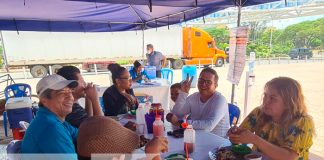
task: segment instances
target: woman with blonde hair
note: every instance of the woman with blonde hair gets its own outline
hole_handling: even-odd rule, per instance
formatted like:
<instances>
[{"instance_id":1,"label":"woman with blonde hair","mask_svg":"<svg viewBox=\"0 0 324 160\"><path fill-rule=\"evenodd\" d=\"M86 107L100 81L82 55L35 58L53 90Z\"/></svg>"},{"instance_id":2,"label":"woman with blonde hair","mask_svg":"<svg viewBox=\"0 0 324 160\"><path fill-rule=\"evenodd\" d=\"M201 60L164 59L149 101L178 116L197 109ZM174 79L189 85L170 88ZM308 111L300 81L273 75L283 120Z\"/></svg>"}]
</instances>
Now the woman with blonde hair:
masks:
<instances>
[{"instance_id":1,"label":"woman with blonde hair","mask_svg":"<svg viewBox=\"0 0 324 160\"><path fill-rule=\"evenodd\" d=\"M282 159L287 160L300 159L308 159L309 150L313 143L312 139L315 132L313 118L307 113L307 109L302 91L301 85L294 79L287 77L279 77L271 80L272 81L267 82L264 88L264 93L262 105L254 109L243 121L239 128L233 127L229 130L228 134L230 139L233 144L241 144L239 143L247 144L249 143L253 144L253 149L256 149L269 158L278 160Z\"/></svg>"}]
</instances>

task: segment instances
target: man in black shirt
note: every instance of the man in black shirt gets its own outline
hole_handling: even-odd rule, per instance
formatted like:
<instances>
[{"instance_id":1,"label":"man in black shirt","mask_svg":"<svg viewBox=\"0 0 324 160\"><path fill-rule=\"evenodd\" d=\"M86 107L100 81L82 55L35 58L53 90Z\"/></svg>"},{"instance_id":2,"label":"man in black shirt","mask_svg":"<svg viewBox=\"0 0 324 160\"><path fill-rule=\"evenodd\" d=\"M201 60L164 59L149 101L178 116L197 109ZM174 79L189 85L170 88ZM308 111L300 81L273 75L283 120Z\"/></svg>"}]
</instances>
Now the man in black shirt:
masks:
<instances>
[{"instance_id":1,"label":"man in black shirt","mask_svg":"<svg viewBox=\"0 0 324 160\"><path fill-rule=\"evenodd\" d=\"M99 103L98 94L96 88L92 83L86 84L86 83L80 73L80 71L77 67L73 66L64 66L58 70L57 74L63 77L68 80L75 80L78 82L78 86L74 89L73 95L74 101L72 112L66 116L65 120L75 127L78 128L83 121L92 116L103 116L103 112L102 111ZM81 98L85 98L85 105L83 108L77 101Z\"/></svg>"}]
</instances>

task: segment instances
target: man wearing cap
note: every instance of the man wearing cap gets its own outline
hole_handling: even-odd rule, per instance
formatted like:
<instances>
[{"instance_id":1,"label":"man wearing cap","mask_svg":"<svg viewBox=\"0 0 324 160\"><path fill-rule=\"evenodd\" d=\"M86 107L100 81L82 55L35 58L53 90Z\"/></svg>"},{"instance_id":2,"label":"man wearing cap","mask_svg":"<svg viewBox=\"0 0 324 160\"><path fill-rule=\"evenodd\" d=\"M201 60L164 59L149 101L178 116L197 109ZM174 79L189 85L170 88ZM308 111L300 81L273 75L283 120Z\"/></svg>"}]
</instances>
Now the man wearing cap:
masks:
<instances>
[{"instance_id":1,"label":"man wearing cap","mask_svg":"<svg viewBox=\"0 0 324 160\"><path fill-rule=\"evenodd\" d=\"M73 66L64 66L58 70L57 74L63 77L68 80L75 80L78 82L78 86L74 89L73 95L74 101L72 108L72 112L66 116L65 120L70 123L73 127L79 128L80 124L89 117L96 116L103 116L103 113L99 103L98 95L95 84L89 83L87 85L80 73L80 71L77 67ZM81 98L85 98L85 105L83 108L77 101Z\"/></svg>"},{"instance_id":2,"label":"man wearing cap","mask_svg":"<svg viewBox=\"0 0 324 160\"><path fill-rule=\"evenodd\" d=\"M151 66L155 66L156 68L156 76L159 78L161 78L161 69L165 67L166 63L166 58L161 52L155 51L153 46L152 44L148 44L147 47L147 55L146 53L148 64Z\"/></svg>"},{"instance_id":3,"label":"man wearing cap","mask_svg":"<svg viewBox=\"0 0 324 160\"><path fill-rule=\"evenodd\" d=\"M25 134L24 138L22 142L21 151L22 153L35 154L60 154L60 159L77 159L75 145L77 138L78 130L65 121L65 116L72 112L72 107L74 100L72 95L73 89L79 84L73 80L67 80L61 76L54 74L56 75L50 75L43 78L39 81L36 87L37 94L39 98L39 110L36 115L35 119L32 121ZM53 158L54 155L50 155L52 156L48 158Z\"/></svg>"}]
</instances>

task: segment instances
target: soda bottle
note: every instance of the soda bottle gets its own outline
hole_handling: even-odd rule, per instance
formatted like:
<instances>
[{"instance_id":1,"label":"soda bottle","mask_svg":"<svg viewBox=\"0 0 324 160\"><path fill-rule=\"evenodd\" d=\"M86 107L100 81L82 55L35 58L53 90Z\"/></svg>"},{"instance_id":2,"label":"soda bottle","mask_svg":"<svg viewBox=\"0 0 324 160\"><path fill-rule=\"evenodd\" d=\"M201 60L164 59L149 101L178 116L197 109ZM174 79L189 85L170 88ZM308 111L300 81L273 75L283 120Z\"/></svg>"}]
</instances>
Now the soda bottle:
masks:
<instances>
[{"instance_id":1,"label":"soda bottle","mask_svg":"<svg viewBox=\"0 0 324 160\"><path fill-rule=\"evenodd\" d=\"M164 136L164 124L162 120L161 121L161 116L157 113L156 112L155 122L154 120L153 127L153 133L154 137Z\"/></svg>"}]
</instances>

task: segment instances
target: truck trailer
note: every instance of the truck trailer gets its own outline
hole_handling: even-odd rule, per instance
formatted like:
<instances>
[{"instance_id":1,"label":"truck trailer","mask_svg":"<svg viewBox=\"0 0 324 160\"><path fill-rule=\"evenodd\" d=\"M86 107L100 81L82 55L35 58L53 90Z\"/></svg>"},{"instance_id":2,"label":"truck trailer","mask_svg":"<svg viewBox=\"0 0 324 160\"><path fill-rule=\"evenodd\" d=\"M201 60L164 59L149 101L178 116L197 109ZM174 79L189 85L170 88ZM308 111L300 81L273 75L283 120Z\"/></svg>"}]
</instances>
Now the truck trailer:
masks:
<instances>
[{"instance_id":1,"label":"truck trailer","mask_svg":"<svg viewBox=\"0 0 324 160\"><path fill-rule=\"evenodd\" d=\"M162 52L168 59L172 68L177 69L182 68L183 65L208 65L213 64L217 66L222 66L227 56L224 51L217 49L214 39L206 32L200 29L191 27L170 26L170 28L166 27L141 31L111 32L80 33L70 32L26 32L2 31L2 39L4 51L5 62L7 68L18 67L24 67L29 69L32 76L40 78L52 73L62 66L67 65L80 65L84 70L91 71L95 65L98 70L102 69L106 69L107 65L122 60L132 60L145 59L146 48L146 44L153 44L155 50Z\"/></svg>"}]
</instances>

